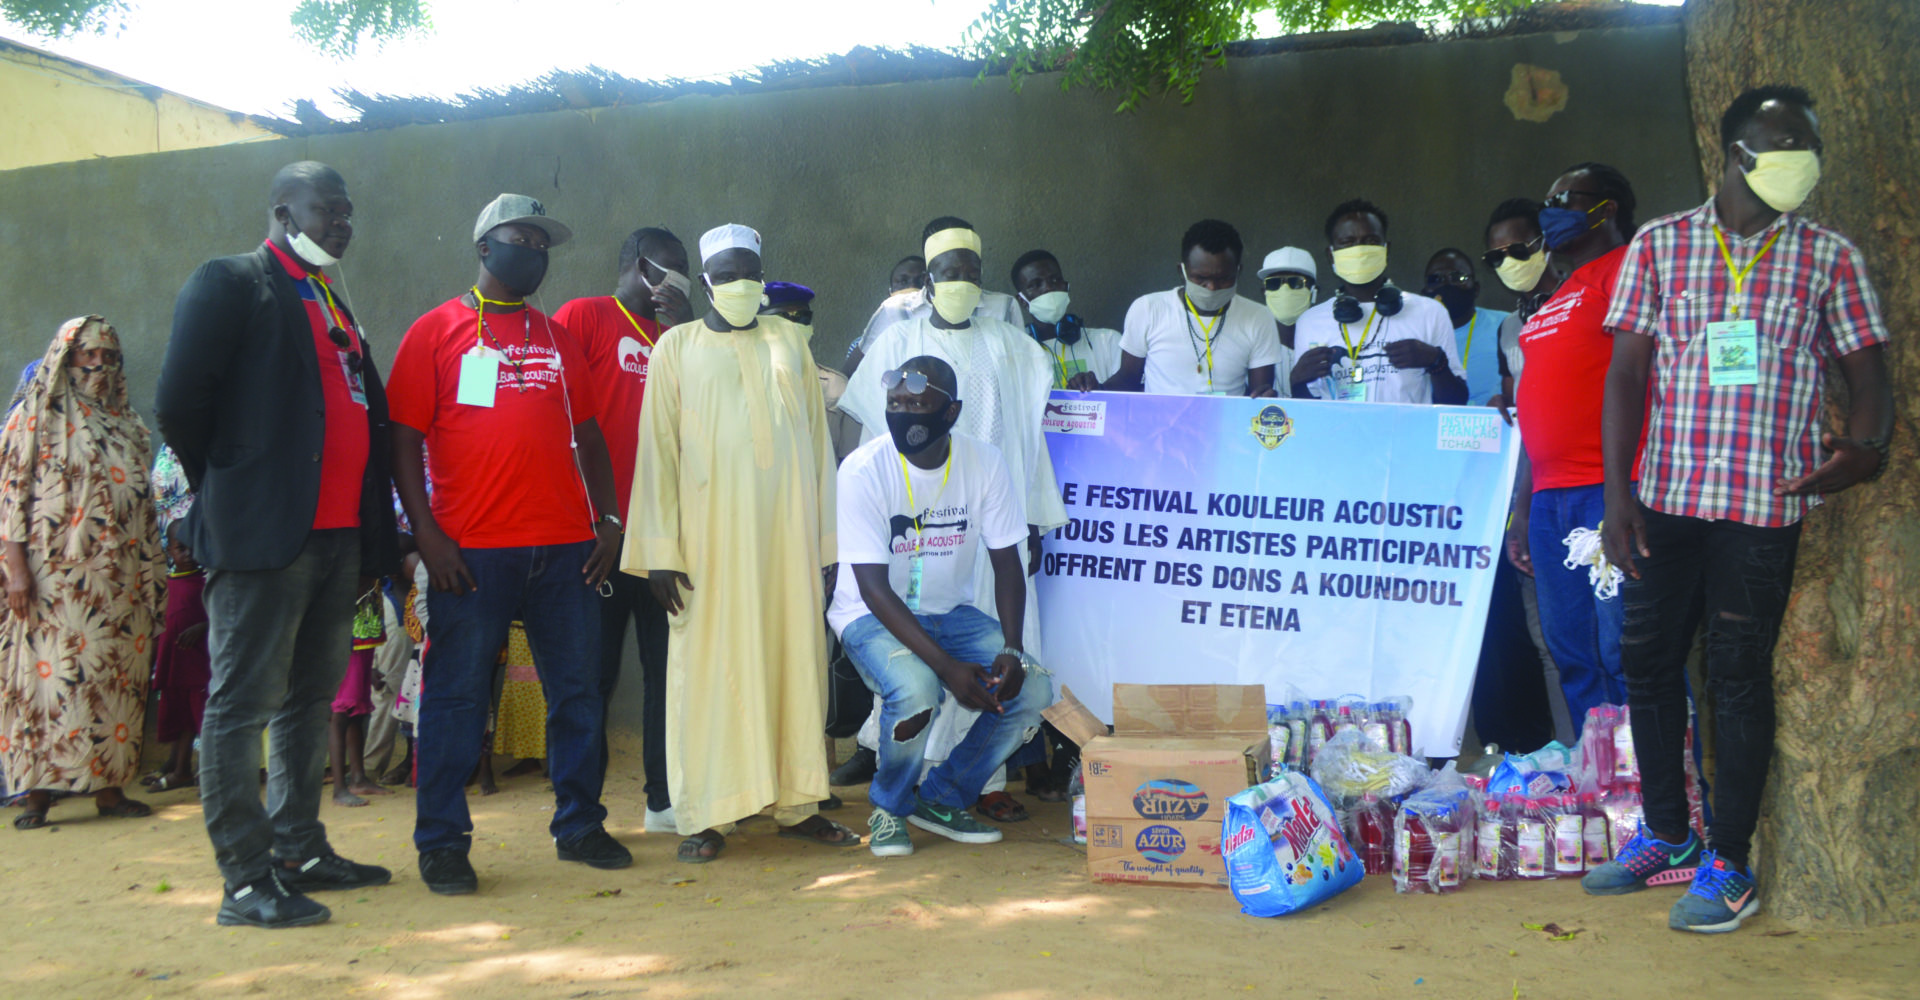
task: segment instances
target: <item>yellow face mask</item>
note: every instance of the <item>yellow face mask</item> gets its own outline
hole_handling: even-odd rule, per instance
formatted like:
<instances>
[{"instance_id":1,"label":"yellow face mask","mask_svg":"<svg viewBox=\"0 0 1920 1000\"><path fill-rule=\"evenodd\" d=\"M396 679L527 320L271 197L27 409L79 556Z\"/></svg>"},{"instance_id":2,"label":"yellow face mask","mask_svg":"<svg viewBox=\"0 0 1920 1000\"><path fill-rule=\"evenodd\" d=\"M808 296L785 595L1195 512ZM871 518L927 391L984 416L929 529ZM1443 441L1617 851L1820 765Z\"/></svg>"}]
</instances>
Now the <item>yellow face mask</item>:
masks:
<instances>
[{"instance_id":1,"label":"yellow face mask","mask_svg":"<svg viewBox=\"0 0 1920 1000\"><path fill-rule=\"evenodd\" d=\"M1755 153L1741 141L1736 146L1754 158L1755 165L1742 171L1748 186L1763 202L1778 212L1794 211L1804 203L1820 177L1819 154L1810 150L1771 151Z\"/></svg>"},{"instance_id":2,"label":"yellow face mask","mask_svg":"<svg viewBox=\"0 0 1920 1000\"><path fill-rule=\"evenodd\" d=\"M957 326L969 322L982 295L981 285L968 281L934 281L933 285L932 308L950 325Z\"/></svg>"},{"instance_id":3,"label":"yellow face mask","mask_svg":"<svg viewBox=\"0 0 1920 1000\"><path fill-rule=\"evenodd\" d=\"M1277 321L1283 325L1293 325L1312 303L1313 289L1306 287L1296 289L1283 287L1265 293L1265 301Z\"/></svg>"},{"instance_id":4,"label":"yellow face mask","mask_svg":"<svg viewBox=\"0 0 1920 1000\"><path fill-rule=\"evenodd\" d=\"M1496 272L1502 283L1511 291L1523 294L1532 291L1539 281L1547 265L1547 254L1537 251L1524 260L1519 260L1510 255L1500 263Z\"/></svg>"},{"instance_id":5,"label":"yellow face mask","mask_svg":"<svg viewBox=\"0 0 1920 1000\"><path fill-rule=\"evenodd\" d=\"M1365 285L1377 279L1385 270L1387 263L1387 248L1382 245L1361 244L1334 250L1331 254L1333 268L1337 276L1350 285Z\"/></svg>"},{"instance_id":6,"label":"yellow face mask","mask_svg":"<svg viewBox=\"0 0 1920 1000\"><path fill-rule=\"evenodd\" d=\"M732 328L743 328L751 325L763 302L764 284L758 281L742 279L715 286L709 283L708 293L716 311Z\"/></svg>"}]
</instances>

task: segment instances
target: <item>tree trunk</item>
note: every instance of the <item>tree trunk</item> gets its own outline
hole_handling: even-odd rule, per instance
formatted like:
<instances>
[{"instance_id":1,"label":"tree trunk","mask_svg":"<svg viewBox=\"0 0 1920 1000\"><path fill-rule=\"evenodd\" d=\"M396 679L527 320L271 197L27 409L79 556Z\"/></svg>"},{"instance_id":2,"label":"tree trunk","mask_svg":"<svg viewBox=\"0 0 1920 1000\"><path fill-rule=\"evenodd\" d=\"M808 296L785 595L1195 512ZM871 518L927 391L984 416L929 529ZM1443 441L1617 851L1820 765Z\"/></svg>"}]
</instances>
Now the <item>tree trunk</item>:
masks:
<instances>
[{"instance_id":1,"label":"tree trunk","mask_svg":"<svg viewBox=\"0 0 1920 1000\"><path fill-rule=\"evenodd\" d=\"M1914 179L1920 156L1920 4L1908 0L1687 0L1685 20L1688 86L1707 186L1716 188L1723 166L1718 139L1718 118L1734 96L1753 84L1797 84L1813 93L1824 142L1823 177L1804 213L1844 232L1861 248L1893 338L1888 353L1897 417L1890 467L1881 479L1835 497L1805 520L1794 591L1776 653L1777 750L1761 821L1757 867L1768 910L1791 923L1856 927L1920 919L1920 554L1920 477L1913 415L1920 410L1920 276L1920 186ZM1845 403L1838 378L1830 380L1830 403Z\"/></svg>"}]
</instances>

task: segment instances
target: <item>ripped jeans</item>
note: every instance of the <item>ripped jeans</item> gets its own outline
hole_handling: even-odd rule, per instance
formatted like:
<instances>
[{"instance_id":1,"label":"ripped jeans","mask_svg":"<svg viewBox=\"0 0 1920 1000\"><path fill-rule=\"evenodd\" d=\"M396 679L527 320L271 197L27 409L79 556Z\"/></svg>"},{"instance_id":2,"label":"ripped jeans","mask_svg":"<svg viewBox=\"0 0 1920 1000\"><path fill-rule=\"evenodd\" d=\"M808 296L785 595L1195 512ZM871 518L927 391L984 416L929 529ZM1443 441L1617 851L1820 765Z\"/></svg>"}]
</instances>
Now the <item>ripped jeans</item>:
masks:
<instances>
[{"instance_id":1,"label":"ripped jeans","mask_svg":"<svg viewBox=\"0 0 1920 1000\"><path fill-rule=\"evenodd\" d=\"M1792 584L1800 525L1772 528L1665 514L1641 505L1651 557L1637 558L1641 579L1625 578L1621 592L1624 608L1620 643L1635 749L1641 771L1645 821L1651 830L1664 837L1683 836L1689 823L1682 758L1688 714L1685 663L1703 616L1707 626L1705 672L1715 714L1716 762L1709 841L1712 849L1745 866L1774 747L1775 717L1772 672L1775 643Z\"/></svg>"},{"instance_id":2,"label":"ripped jeans","mask_svg":"<svg viewBox=\"0 0 1920 1000\"><path fill-rule=\"evenodd\" d=\"M867 614L846 626L840 639L867 686L882 698L877 770L867 796L875 806L899 817L913 813L916 802L915 785L935 711L950 696L932 668L898 641L876 617ZM918 799L963 811L973 806L987 780L1038 730L1041 710L1052 701L1052 680L1045 671L1029 667L1019 695L1004 704L1004 713L982 712L946 760L931 769L919 784ZM944 615L915 615L921 626L941 649L964 663L990 664L1004 645L1001 626L995 619L972 607L963 605ZM908 739L895 738L903 722L913 733Z\"/></svg>"}]
</instances>

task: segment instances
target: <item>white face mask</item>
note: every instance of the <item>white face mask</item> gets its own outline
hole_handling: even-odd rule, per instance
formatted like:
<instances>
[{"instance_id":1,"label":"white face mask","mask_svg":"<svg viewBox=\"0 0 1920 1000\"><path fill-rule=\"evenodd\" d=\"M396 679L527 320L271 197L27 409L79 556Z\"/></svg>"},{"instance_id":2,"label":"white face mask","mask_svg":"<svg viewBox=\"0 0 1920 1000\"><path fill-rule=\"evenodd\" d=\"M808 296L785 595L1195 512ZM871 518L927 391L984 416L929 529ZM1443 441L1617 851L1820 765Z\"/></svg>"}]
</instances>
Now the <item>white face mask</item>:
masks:
<instances>
[{"instance_id":1,"label":"white face mask","mask_svg":"<svg viewBox=\"0 0 1920 1000\"><path fill-rule=\"evenodd\" d=\"M981 286L971 281L934 281L932 285L932 307L949 325L959 326L970 321L982 295Z\"/></svg>"},{"instance_id":2,"label":"white face mask","mask_svg":"<svg viewBox=\"0 0 1920 1000\"><path fill-rule=\"evenodd\" d=\"M323 249L303 232L295 229L289 239L290 247L295 255L312 267L325 267L337 264L340 258L334 256Z\"/></svg>"},{"instance_id":3,"label":"white face mask","mask_svg":"<svg viewBox=\"0 0 1920 1000\"><path fill-rule=\"evenodd\" d=\"M1382 245L1359 244L1331 251L1333 268L1337 276L1350 285L1365 285L1375 280L1384 272L1387 262L1387 248Z\"/></svg>"},{"instance_id":4,"label":"white face mask","mask_svg":"<svg viewBox=\"0 0 1920 1000\"><path fill-rule=\"evenodd\" d=\"M1789 212L1800 208L1820 178L1819 154L1810 150L1794 150L1754 152L1742 142L1735 143L1738 148L1754 158L1756 164L1752 168L1741 167L1749 189L1770 207L1779 212Z\"/></svg>"},{"instance_id":5,"label":"white face mask","mask_svg":"<svg viewBox=\"0 0 1920 1000\"><path fill-rule=\"evenodd\" d=\"M1312 287L1294 288L1284 287L1265 293L1266 303L1278 322L1283 325L1291 326L1312 304L1314 291Z\"/></svg>"},{"instance_id":6,"label":"white face mask","mask_svg":"<svg viewBox=\"0 0 1920 1000\"><path fill-rule=\"evenodd\" d=\"M643 283L652 291L657 291L662 285L674 288L684 296L689 292L691 285L689 276L681 272L668 268L649 258L642 258L664 273L664 277L660 285L654 285L646 280L644 269L642 269L640 276Z\"/></svg>"},{"instance_id":7,"label":"white face mask","mask_svg":"<svg viewBox=\"0 0 1920 1000\"><path fill-rule=\"evenodd\" d=\"M1536 251L1527 260L1518 260L1510 255L1504 259L1496 269L1496 273L1503 284L1511 291L1522 294L1532 291L1537 285L1547 266L1547 256L1544 252Z\"/></svg>"},{"instance_id":8,"label":"white face mask","mask_svg":"<svg viewBox=\"0 0 1920 1000\"><path fill-rule=\"evenodd\" d=\"M1044 293L1031 299L1022 298L1026 301L1030 313L1036 322L1048 325L1057 324L1067 313L1070 300L1068 291L1063 290Z\"/></svg>"},{"instance_id":9,"label":"white face mask","mask_svg":"<svg viewBox=\"0 0 1920 1000\"><path fill-rule=\"evenodd\" d=\"M1184 262L1181 266L1181 272L1185 281L1185 292L1188 300L1195 310L1208 313L1215 312L1227 307L1236 294L1236 289L1232 286L1222 289L1211 289L1193 282L1187 275Z\"/></svg>"}]
</instances>

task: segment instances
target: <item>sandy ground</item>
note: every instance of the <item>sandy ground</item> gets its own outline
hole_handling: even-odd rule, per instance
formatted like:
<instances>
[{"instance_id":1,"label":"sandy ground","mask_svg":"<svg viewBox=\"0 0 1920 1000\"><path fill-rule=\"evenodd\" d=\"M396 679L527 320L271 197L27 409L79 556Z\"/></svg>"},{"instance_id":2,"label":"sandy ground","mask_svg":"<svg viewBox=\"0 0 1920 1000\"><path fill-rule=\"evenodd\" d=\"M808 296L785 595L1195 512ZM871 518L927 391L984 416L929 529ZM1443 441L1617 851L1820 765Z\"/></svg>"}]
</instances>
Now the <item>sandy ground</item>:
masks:
<instances>
[{"instance_id":1,"label":"sandy ground","mask_svg":"<svg viewBox=\"0 0 1920 1000\"><path fill-rule=\"evenodd\" d=\"M1372 878L1322 909L1272 921L1242 916L1226 891L1090 885L1081 853L1062 843L1067 808L1034 804L1034 820L1009 826L1005 842L980 848L953 844L916 830L917 855L887 860L780 839L767 818L744 824L718 862L698 867L673 861L674 836L641 834L640 778L618 762L608 790L613 830L637 855L633 868L609 873L556 862L546 828L552 797L540 777L507 780L498 796L474 799L481 894L449 899L428 894L414 872L407 790L362 809L323 807L336 847L346 856L395 868L394 885L323 897L335 915L322 927L272 932L215 925L219 888L193 790L150 796L156 815L139 821L96 819L87 800L56 804L57 832L1 830L4 997L367 997L426 1000L502 997L961 997L1008 1000L1090 996L1491 997L1912 997L1920 995L1920 926L1851 933L1788 930L1763 915L1734 936L1694 937L1665 929L1672 889L1602 900L1584 896L1573 882L1473 884L1457 895L1396 897L1388 880ZM841 790L849 805L834 816L864 833L862 789ZM1550 922L1583 930L1573 941L1552 942L1521 924Z\"/></svg>"}]
</instances>

